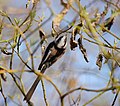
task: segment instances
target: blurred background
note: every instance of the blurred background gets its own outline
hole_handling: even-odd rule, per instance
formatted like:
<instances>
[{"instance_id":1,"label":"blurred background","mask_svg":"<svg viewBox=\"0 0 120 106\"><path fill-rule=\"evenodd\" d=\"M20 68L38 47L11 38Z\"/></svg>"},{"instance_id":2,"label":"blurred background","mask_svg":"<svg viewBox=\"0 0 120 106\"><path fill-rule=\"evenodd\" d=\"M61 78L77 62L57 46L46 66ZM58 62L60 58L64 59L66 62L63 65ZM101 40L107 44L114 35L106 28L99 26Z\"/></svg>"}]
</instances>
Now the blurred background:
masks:
<instances>
[{"instance_id":1,"label":"blurred background","mask_svg":"<svg viewBox=\"0 0 120 106\"><path fill-rule=\"evenodd\" d=\"M63 57L54 64L49 68L47 70L45 74L46 75L51 78L53 82L58 88L61 92L63 94L70 90L78 87L82 87L90 89L101 89L106 87L110 79L110 75L112 68L111 69L112 62L110 61L102 65L101 71L96 64L97 57L100 51L99 47L96 45L87 41L83 40L83 44L86 49L89 62L87 63L84 58L83 55L79 49L79 46L72 51L70 48L70 44L67 45L67 50ZM41 26L42 30L44 31L46 35L51 35L52 29L52 22L56 15L60 13L63 8L59 0L39 0L41 1L37 4L35 16L31 26L28 31L24 35L25 37L41 24L45 22L52 14L52 16L46 23ZM109 106L112 104L115 94L111 90L104 93L98 92L91 92L78 90L65 97L64 102L64 106L82 106L86 104L88 106ZM12 21L16 20L24 20L29 13L32 7L32 2L31 0L29 6L30 7L26 8L27 0L0 0L0 10L5 11L10 16ZM6 73L7 77L7 81L0 80L1 82L4 94L7 98L8 106L25 106L29 105L24 101L23 102L24 97L14 82L10 74ZM25 65L20 59L16 53L15 53L13 57L12 70L19 70L19 72L14 73L21 78L24 86L25 91L27 92L36 78L37 77L34 73L28 72L23 72L23 70L29 70ZM93 16L96 10L98 13L102 13L104 11L107 1L105 0L81 0L81 5L86 7L87 12L89 13L90 17L94 17ZM47 100L50 106L61 106L59 96L57 92L50 82L49 82L44 79L44 85L46 90L46 94ZM9 20L0 16L0 20L4 20L5 25L2 31L0 38L0 46L3 47L7 45L6 42L2 42L2 40L7 40L15 35L13 27L9 27ZM45 106L43 91L40 82L31 100L34 104L34 106ZM39 29L27 38L31 50L32 52L36 48L39 43L40 39L39 34ZM60 25L61 29L67 26L76 16L77 14L71 7L69 11L65 16L63 20ZM28 52L26 47L25 40L21 45L19 49L20 55L24 61L26 61L29 66L31 66L30 54ZM115 19L110 31L119 37L120 37L120 14L114 18ZM1 51L0 56L0 65L5 68L9 69L11 56L4 55ZM33 56L35 70L37 70L42 57L41 46L39 47ZM112 3L109 4L109 8L106 16L104 17L105 19L111 16L111 10L115 10L114 4L118 3L120 9L120 0L107 0ZM104 38L112 44L113 46L115 41L119 44L119 41L109 34L104 32ZM118 81L120 78L120 69L118 66L114 74L114 75ZM0 106L5 106L4 99L1 93L0 96ZM114 106L120 106L120 100L119 96L118 96ZM50 36L48 39L48 43L44 43L45 48L54 38ZM76 9L78 8L76 3L73 3L73 5ZM70 34L68 34L68 43L70 39ZM92 101L92 100L95 96L97 98ZM83 33L83 35L87 37L87 35ZM21 30L25 28L22 26ZM105 60L103 58L103 63ZM79 18L76 19L79 21ZM17 47L14 49L17 50ZM8 51L12 51L8 49ZM90 102L87 104L85 103ZM67 2L67 0L64 1Z\"/></svg>"}]
</instances>

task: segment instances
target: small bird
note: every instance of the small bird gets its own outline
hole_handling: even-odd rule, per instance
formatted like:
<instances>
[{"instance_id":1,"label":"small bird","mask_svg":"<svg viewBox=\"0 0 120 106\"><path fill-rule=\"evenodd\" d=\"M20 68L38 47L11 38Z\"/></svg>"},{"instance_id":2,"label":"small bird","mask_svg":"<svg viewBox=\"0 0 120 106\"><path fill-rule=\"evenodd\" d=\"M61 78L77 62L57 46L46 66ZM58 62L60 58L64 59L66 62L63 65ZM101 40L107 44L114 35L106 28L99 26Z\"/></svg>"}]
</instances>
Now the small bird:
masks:
<instances>
[{"instance_id":1,"label":"small bird","mask_svg":"<svg viewBox=\"0 0 120 106\"><path fill-rule=\"evenodd\" d=\"M44 73L47 68L48 68L53 64L61 57L62 57L65 52L67 44L67 35L62 35L62 36L60 35L56 37L55 40L50 43L46 49L40 64L38 68L38 71L39 69L41 73ZM28 103L31 98L38 84L41 79L41 78L42 77L38 76L30 89L26 95L24 99L24 101L25 99Z\"/></svg>"}]
</instances>

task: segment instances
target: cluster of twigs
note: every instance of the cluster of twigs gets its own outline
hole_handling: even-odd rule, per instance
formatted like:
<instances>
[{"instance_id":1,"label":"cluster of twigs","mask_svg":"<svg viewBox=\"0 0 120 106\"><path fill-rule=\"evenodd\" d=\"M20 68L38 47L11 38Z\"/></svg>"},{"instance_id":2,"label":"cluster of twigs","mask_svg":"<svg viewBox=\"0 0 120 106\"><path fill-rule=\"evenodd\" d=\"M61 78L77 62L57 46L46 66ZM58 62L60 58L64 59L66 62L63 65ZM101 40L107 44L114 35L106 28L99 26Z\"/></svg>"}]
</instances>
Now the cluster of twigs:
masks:
<instances>
[{"instance_id":1,"label":"cluster of twigs","mask_svg":"<svg viewBox=\"0 0 120 106\"><path fill-rule=\"evenodd\" d=\"M18 72L18 70L14 70L13 66L14 60L13 61L15 54L19 58L24 65L28 68L27 70L23 70L21 73L27 72L31 72L37 74L35 75L40 76L42 77L51 83L54 87L59 95L61 102L61 106L64 106L64 98L74 92L78 90L84 91L95 92L99 92L99 94L84 104L84 106L88 104L97 98L101 95L108 91L115 91L116 89L116 95L111 105L113 106L114 105L119 93L119 81L115 80L114 73L117 67L120 67L120 61L119 57L120 49L118 45L119 40L120 42L120 37L116 35L110 31L111 28L114 23L115 19L120 13L120 8L118 5L120 1L119 0L115 3L106 0L102 0L102 2L106 3L105 10L101 13L100 14L97 10L91 18L89 13L88 15L87 9L91 5L93 5L95 1L93 0L88 6L84 7L82 5L80 1L78 0L67 0L69 1L65 2L62 0L60 1L63 8L59 14L55 15L50 5L47 0L44 1L49 9L51 14L48 19L44 20L35 20L36 13L38 4L39 4L39 0L33 0L32 2L29 0L28 1L27 5L26 3L26 8L29 8L30 3L32 3L32 7L27 16L24 20L20 20L15 18L11 19L10 15L6 14L8 13L0 9L0 41L1 45L0 47L2 55L10 57L9 62L9 67L8 65L6 69L5 66L0 66L0 72L1 76L0 83L0 91L4 100L5 106L8 106L7 99L2 86L2 80L7 81L6 73L9 73L17 87L23 95L24 97L26 93L23 82L22 75L19 77L14 73ZM96 61L96 65L99 67L100 71L103 64L103 60L105 60L104 64L107 64L109 60L112 61L111 68L111 72L109 81L106 87L102 89L94 90L96 89L90 89L82 87L75 88L63 94L52 81L49 77L40 73L35 70L36 69L34 65L34 56L39 47L43 48L43 44L47 39L49 37L53 36L58 36L63 33L67 33L70 37L70 46L71 50L76 50L74 49L78 46L86 62L90 62L88 58L87 53L89 53L84 46L83 41L85 40L98 46L99 50L99 52ZM63 21L65 16L70 10L71 9L77 14L76 17L73 17L73 21L68 24L68 26L67 26L62 29L60 27L61 21ZM39 31L40 39L41 40L34 43L38 44L37 43L39 44L32 50L28 40L36 31ZM41 27L47 23L50 19L54 16L52 23L52 34L48 35L45 34L41 29ZM31 65L28 65L29 59L26 62L21 55L20 48L23 43L25 43L26 47L26 51L29 53L29 57L31 61ZM5 40L1 39L3 38L3 31L6 27L13 30L14 31L14 35L9 38ZM114 44L112 44L105 39L103 34L105 33L109 33L114 39ZM46 106L49 106L49 104L46 97L46 91L45 89L43 80L42 79L42 84L44 96L44 99ZM34 21L38 23L38 27L37 27L32 31L28 34L29 31ZM111 14L111 15L106 21L105 18L106 14L107 14L110 7L112 7L113 8ZM28 105L33 105L32 102L28 102ZM77 8L73 6L74 2L76 4ZM78 34L79 36L78 40L75 39ZM10 21L7 24L6 20ZM87 37L85 36L83 35L87 35Z\"/></svg>"}]
</instances>

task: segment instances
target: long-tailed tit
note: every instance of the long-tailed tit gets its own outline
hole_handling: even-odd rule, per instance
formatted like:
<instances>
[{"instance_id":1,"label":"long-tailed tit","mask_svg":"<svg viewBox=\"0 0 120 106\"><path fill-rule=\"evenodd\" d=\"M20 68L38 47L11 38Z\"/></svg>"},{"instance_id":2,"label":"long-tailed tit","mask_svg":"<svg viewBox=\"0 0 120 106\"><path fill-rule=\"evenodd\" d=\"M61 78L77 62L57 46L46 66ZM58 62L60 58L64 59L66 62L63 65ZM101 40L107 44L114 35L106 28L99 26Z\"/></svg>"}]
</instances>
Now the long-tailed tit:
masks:
<instances>
[{"instance_id":1,"label":"long-tailed tit","mask_svg":"<svg viewBox=\"0 0 120 106\"><path fill-rule=\"evenodd\" d=\"M63 56L63 55L65 52L67 44L67 35L61 35L63 36L59 35L56 39L55 37L55 40L50 43L46 49L44 55L38 68L38 71L39 69L41 73L44 73L47 68L48 68L54 63L62 56ZM26 95L24 99L24 101L25 99L28 103L31 98L39 82L41 78L42 77L38 76L30 89Z\"/></svg>"}]
</instances>

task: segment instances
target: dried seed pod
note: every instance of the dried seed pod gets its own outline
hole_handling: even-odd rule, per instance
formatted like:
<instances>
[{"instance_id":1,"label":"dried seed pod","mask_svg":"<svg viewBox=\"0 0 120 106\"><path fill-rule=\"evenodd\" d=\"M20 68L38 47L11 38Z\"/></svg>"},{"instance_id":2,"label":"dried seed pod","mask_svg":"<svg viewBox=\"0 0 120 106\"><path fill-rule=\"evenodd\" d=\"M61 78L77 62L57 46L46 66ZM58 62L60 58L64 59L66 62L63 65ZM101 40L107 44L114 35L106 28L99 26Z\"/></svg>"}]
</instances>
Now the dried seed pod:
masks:
<instances>
[{"instance_id":1,"label":"dried seed pod","mask_svg":"<svg viewBox=\"0 0 120 106\"><path fill-rule=\"evenodd\" d=\"M99 68L99 70L101 70L103 58L103 54L101 53L99 53L97 59L96 64Z\"/></svg>"},{"instance_id":2,"label":"dried seed pod","mask_svg":"<svg viewBox=\"0 0 120 106\"><path fill-rule=\"evenodd\" d=\"M83 26L82 22L76 26L75 25L75 29L74 27L72 33L72 37L75 41L76 36L80 31L81 27Z\"/></svg>"},{"instance_id":3,"label":"dried seed pod","mask_svg":"<svg viewBox=\"0 0 120 106\"><path fill-rule=\"evenodd\" d=\"M109 30L110 30L114 22L114 18L107 18L104 23L104 27L108 29ZM104 32L107 30L103 29L101 30Z\"/></svg>"},{"instance_id":4,"label":"dried seed pod","mask_svg":"<svg viewBox=\"0 0 120 106\"><path fill-rule=\"evenodd\" d=\"M76 36L80 31L81 27L83 26L82 22L79 24L73 29L72 34L70 40L70 46L71 50L74 50L75 47L77 47L78 43L76 40L75 42Z\"/></svg>"},{"instance_id":5,"label":"dried seed pod","mask_svg":"<svg viewBox=\"0 0 120 106\"><path fill-rule=\"evenodd\" d=\"M82 26L83 26L82 22L78 24L73 30L73 34L75 35L79 33Z\"/></svg>"},{"instance_id":6,"label":"dried seed pod","mask_svg":"<svg viewBox=\"0 0 120 106\"><path fill-rule=\"evenodd\" d=\"M82 42L82 37L78 39L78 41L79 47L83 55L86 62L89 62L87 58L87 56L86 49L83 47Z\"/></svg>"},{"instance_id":7,"label":"dried seed pod","mask_svg":"<svg viewBox=\"0 0 120 106\"><path fill-rule=\"evenodd\" d=\"M74 50L75 46L76 48L78 44L71 36L70 41L70 46L71 50Z\"/></svg>"}]
</instances>

